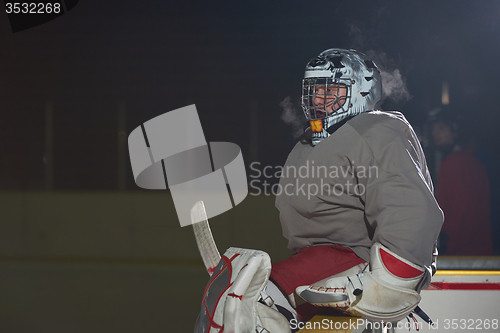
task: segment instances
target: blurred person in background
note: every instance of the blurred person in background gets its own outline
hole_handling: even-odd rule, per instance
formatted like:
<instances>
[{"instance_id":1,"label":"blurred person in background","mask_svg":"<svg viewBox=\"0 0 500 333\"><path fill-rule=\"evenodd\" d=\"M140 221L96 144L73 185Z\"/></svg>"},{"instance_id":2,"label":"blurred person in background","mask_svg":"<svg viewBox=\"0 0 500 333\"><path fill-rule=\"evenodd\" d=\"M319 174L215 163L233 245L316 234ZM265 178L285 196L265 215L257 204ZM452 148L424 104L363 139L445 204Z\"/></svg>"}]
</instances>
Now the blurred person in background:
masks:
<instances>
[{"instance_id":1,"label":"blurred person in background","mask_svg":"<svg viewBox=\"0 0 500 333\"><path fill-rule=\"evenodd\" d=\"M444 224L439 239L439 248L440 254L451 255L493 255L492 227L490 216L490 187L486 164L480 160L487 160L486 154L479 148L477 141L471 130L467 133L464 131L456 114L447 108L439 112L431 119L432 125L432 137L435 147L441 154L441 161L438 172L436 197L445 217Z\"/></svg>"}]
</instances>

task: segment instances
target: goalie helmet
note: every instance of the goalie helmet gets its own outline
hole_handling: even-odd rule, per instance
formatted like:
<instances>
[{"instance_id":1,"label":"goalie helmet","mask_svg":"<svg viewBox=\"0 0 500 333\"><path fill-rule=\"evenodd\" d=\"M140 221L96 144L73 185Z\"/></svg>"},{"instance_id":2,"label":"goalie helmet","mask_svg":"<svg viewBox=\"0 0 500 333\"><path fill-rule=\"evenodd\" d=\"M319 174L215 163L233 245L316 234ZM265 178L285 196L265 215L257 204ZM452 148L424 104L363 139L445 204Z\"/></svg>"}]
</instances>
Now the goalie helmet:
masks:
<instances>
[{"instance_id":1,"label":"goalie helmet","mask_svg":"<svg viewBox=\"0 0 500 333\"><path fill-rule=\"evenodd\" d=\"M334 48L324 51L307 63L302 86L302 107L306 117L310 123L311 140L314 145L330 135L335 129L334 125L348 118L359 114L363 112L373 110L376 104L381 100L382 88L382 81L380 73L376 65L364 54L354 50L338 49Z\"/></svg>"}]
</instances>

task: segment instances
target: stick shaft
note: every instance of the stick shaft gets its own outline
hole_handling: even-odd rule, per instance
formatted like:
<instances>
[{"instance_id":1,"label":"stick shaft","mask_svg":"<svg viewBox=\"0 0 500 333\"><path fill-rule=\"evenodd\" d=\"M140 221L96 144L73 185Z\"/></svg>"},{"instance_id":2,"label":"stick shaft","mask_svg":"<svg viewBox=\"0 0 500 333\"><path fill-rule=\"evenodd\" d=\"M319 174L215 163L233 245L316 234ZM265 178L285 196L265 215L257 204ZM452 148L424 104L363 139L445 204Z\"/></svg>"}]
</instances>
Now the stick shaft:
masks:
<instances>
[{"instance_id":1,"label":"stick shaft","mask_svg":"<svg viewBox=\"0 0 500 333\"><path fill-rule=\"evenodd\" d=\"M193 225L193 229L198 247L202 258L208 273L212 275L221 257L216 245L209 225L205 207L202 201L198 201L191 210L191 218Z\"/></svg>"}]
</instances>

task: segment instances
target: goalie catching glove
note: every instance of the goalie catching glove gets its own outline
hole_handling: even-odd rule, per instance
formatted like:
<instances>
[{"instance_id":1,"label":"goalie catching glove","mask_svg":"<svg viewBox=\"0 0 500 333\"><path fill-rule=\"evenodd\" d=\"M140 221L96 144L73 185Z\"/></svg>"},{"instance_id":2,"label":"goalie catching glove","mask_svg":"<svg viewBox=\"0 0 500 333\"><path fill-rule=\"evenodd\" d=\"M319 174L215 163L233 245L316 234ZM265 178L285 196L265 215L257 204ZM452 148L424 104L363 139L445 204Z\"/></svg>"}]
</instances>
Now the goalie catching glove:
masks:
<instances>
[{"instance_id":1,"label":"goalie catching glove","mask_svg":"<svg viewBox=\"0 0 500 333\"><path fill-rule=\"evenodd\" d=\"M408 316L420 302L419 285L425 273L425 269L397 255L379 243L375 243L371 248L370 271L364 271L354 275L339 277L333 277L325 281L319 286L301 286L296 289L296 293L307 302L317 306L338 308L352 313L374 322L396 322Z\"/></svg>"}]
</instances>

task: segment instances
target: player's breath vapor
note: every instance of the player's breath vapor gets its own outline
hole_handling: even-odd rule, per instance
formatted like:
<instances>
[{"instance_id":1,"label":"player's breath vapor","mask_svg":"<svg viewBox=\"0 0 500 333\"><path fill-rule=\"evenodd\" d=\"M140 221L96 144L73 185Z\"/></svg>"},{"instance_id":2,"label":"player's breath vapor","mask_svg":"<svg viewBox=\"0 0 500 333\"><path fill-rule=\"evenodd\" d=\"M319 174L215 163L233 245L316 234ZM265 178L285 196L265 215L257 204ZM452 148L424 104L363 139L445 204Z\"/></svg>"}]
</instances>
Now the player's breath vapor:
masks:
<instances>
[{"instance_id":1,"label":"player's breath vapor","mask_svg":"<svg viewBox=\"0 0 500 333\"><path fill-rule=\"evenodd\" d=\"M394 62L387 57L386 53L377 53L370 49L367 54L377 65L380 71L382 79L382 102L385 98L389 98L396 102L407 102L411 97L406 85L405 81L401 74L399 69L395 68Z\"/></svg>"},{"instance_id":2,"label":"player's breath vapor","mask_svg":"<svg viewBox=\"0 0 500 333\"><path fill-rule=\"evenodd\" d=\"M280 102L280 106L283 110L281 115L281 119L288 125L292 126L292 135L294 139L297 138L303 134L304 126L306 120L302 112L298 111L292 100L290 96L286 96L284 100Z\"/></svg>"},{"instance_id":3,"label":"player's breath vapor","mask_svg":"<svg viewBox=\"0 0 500 333\"><path fill-rule=\"evenodd\" d=\"M387 98L389 98L396 102L407 102L411 97L406 85L405 81L396 65L395 61L387 56L385 52L376 51L370 48L374 45L377 45L381 37L375 33L373 29L366 29L364 25L360 23L361 24L350 24L349 36L351 41L351 48L366 53L377 66L381 74L382 80L382 100L379 105ZM387 9L383 5L377 12L379 15Z\"/></svg>"}]
</instances>

